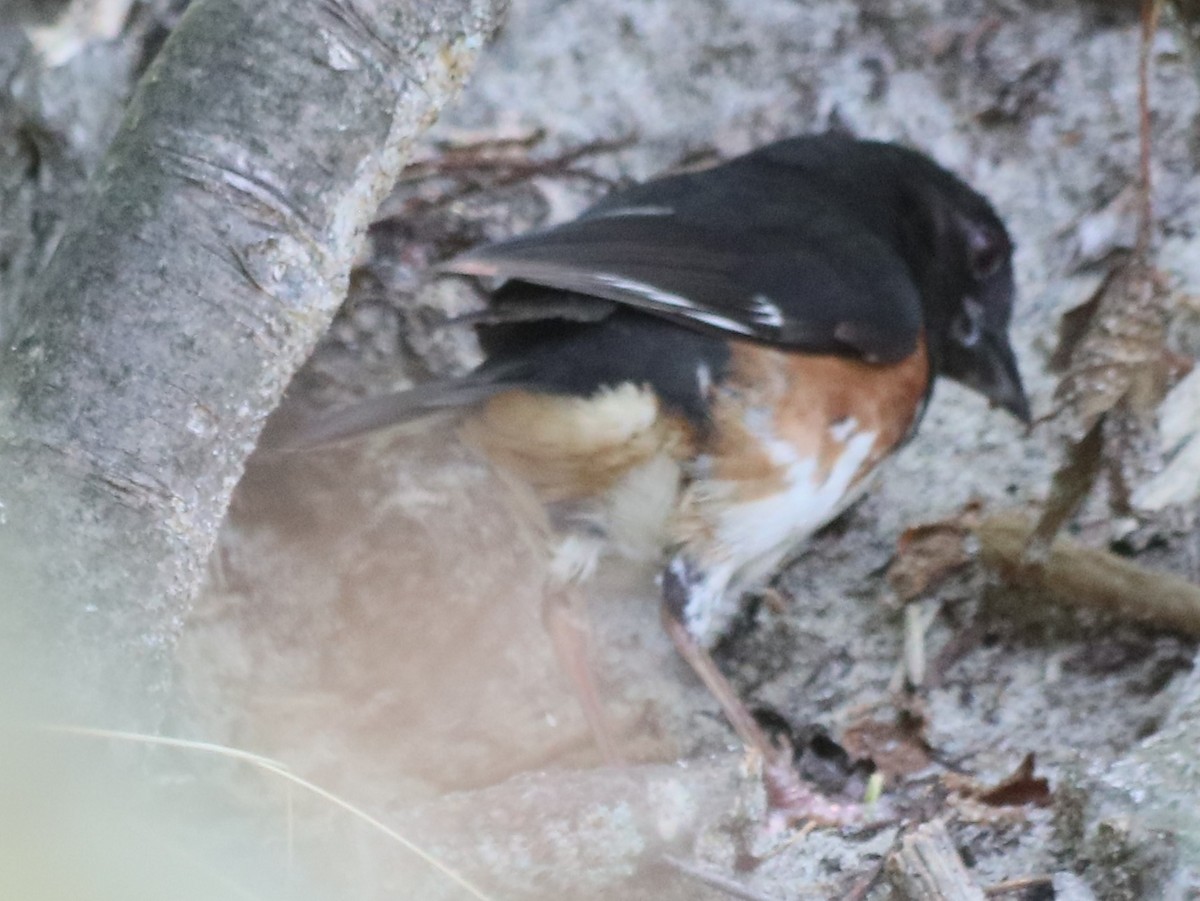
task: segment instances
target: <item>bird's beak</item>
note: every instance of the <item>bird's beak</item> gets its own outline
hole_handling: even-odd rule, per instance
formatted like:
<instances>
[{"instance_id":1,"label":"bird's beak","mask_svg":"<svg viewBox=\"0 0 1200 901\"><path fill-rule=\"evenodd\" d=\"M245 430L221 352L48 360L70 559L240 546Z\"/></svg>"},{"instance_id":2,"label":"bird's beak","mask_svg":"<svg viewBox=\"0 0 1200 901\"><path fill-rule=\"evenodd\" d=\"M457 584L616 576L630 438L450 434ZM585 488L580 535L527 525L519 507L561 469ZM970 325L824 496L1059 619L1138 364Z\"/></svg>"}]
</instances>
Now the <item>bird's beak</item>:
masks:
<instances>
[{"instance_id":1,"label":"bird's beak","mask_svg":"<svg viewBox=\"0 0 1200 901\"><path fill-rule=\"evenodd\" d=\"M1024 389L1015 356L1006 336L985 334L984 339L985 345L982 351L978 376L981 382L976 387L993 405L1006 410L1027 426L1031 424L1032 419L1029 402Z\"/></svg>"}]
</instances>

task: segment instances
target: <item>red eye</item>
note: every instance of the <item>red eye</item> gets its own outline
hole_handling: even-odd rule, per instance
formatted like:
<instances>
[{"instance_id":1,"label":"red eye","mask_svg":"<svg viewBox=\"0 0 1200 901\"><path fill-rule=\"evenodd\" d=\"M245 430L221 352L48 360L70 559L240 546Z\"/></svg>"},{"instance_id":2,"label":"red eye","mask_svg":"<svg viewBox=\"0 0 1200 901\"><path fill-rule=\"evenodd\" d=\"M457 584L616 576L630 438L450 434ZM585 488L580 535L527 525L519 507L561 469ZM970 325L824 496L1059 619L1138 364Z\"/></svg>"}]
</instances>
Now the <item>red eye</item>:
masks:
<instances>
[{"instance_id":1,"label":"red eye","mask_svg":"<svg viewBox=\"0 0 1200 901\"><path fill-rule=\"evenodd\" d=\"M967 227L967 247L971 272L976 279L983 280L996 273L1007 259L1010 249L1010 244L1006 235L986 226L973 224Z\"/></svg>"}]
</instances>

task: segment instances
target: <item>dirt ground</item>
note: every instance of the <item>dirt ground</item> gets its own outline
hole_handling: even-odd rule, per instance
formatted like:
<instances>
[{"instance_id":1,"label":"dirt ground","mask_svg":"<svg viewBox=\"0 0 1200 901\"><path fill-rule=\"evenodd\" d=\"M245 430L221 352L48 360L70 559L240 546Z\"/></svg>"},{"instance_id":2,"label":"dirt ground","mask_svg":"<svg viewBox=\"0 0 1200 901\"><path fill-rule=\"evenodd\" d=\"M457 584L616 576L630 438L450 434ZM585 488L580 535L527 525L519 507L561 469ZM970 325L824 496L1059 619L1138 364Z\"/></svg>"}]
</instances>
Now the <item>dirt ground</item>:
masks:
<instances>
[{"instance_id":1,"label":"dirt ground","mask_svg":"<svg viewBox=\"0 0 1200 901\"><path fill-rule=\"evenodd\" d=\"M234 505L208 590L184 631L179 660L201 735L274 758L393 825L497 898L725 898L729 879L754 898L909 898L875 873L903 826L801 832L764 830L758 783L712 700L674 654L660 627L651 570L608 565L589 598L595 666L626 763L602 764L541 626L543 547L527 494L469 455L446 420L300 458L254 460ZM469 244L570 215L611 186L677 166L724 157L777 137L834 126L920 146L989 195L1015 234L1020 295L1014 338L1037 416L1051 412L1053 384L1045 366L1059 316L1096 286L1109 253L1132 242L1132 212L1125 191L1137 175L1134 13L1087 2L1024 7L1006 3L617 0L521 0L457 108L431 133L423 159L385 207L344 312L289 396L293 406L332 404L470 366L476 352L468 331L441 322L480 303L470 284L430 278L428 264ZM906 614L885 577L904 529L978 505L984 512L1028 508L1044 496L1056 454L1051 428L1024 429L959 388L942 384L920 432L865 499L817 537L764 598L752 600L717 656L740 690L803 749L804 768L836 797L861 797L871 767L884 775L885 797L908 824L942 818L978 887L1030 878L998 897L1085 899L1190 897L1186 873L1164 884L1120 842L1095 838L1093 785L1171 722L1191 685L1195 642L1006 588L972 559L908 615L925 623L926 680L915 692L902 691ZM1179 297L1200 294L1200 183L1194 164L1200 99L1184 46L1168 27L1153 45L1159 264ZM320 800L296 800L289 841L341 898L461 898L465 889ZM1071 526L1079 540L1197 580L1196 499L1164 513L1114 520L1100 492ZM1196 355L1197 314L1181 308L1174 329L1182 351ZM1007 781L1031 754L1034 775ZM249 789L276 798L266 776Z\"/></svg>"}]
</instances>

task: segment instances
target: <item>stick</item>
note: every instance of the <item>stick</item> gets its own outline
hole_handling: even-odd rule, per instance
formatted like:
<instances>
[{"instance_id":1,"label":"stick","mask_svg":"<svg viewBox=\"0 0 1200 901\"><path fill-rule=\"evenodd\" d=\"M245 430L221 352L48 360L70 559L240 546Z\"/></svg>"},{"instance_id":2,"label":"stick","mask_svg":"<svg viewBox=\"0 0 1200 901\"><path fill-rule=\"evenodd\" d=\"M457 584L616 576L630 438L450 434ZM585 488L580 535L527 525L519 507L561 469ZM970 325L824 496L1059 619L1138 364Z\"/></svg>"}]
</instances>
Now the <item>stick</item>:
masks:
<instances>
[{"instance_id":1,"label":"stick","mask_svg":"<svg viewBox=\"0 0 1200 901\"><path fill-rule=\"evenodd\" d=\"M1031 521L1020 513L1007 512L988 517L977 529L983 563L1011 584L1044 590L1073 606L1090 607L1171 630L1189 636L1200 637L1200 587L1172 574L1156 572L1106 551L1086 547L1066 537L1055 539L1045 564L1032 566L1021 557L1032 528Z\"/></svg>"},{"instance_id":2,"label":"stick","mask_svg":"<svg viewBox=\"0 0 1200 901\"><path fill-rule=\"evenodd\" d=\"M936 819L917 827L903 837L897 850L889 857L886 869L894 887L904 901L985 901L986 896L971 878L952 842L943 822Z\"/></svg>"}]
</instances>

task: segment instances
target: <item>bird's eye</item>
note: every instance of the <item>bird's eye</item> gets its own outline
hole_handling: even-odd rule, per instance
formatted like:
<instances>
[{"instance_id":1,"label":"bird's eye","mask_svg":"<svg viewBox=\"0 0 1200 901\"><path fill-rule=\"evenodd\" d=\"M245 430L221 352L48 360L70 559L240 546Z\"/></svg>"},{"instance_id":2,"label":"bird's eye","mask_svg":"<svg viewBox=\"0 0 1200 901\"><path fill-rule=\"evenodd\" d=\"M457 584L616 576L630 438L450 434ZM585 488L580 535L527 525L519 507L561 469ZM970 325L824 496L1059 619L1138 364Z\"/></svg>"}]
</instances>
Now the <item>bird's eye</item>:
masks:
<instances>
[{"instance_id":1,"label":"bird's eye","mask_svg":"<svg viewBox=\"0 0 1200 901\"><path fill-rule=\"evenodd\" d=\"M972 348L980 341L983 332L984 316L984 310L982 304L973 298L966 298L960 311L951 323L951 333L956 343L965 348Z\"/></svg>"},{"instance_id":2,"label":"bird's eye","mask_svg":"<svg viewBox=\"0 0 1200 901\"><path fill-rule=\"evenodd\" d=\"M971 272L976 279L981 281L996 273L1004 263L1011 249L1011 245L1006 235L989 228L978 226L968 229L967 240Z\"/></svg>"}]
</instances>

